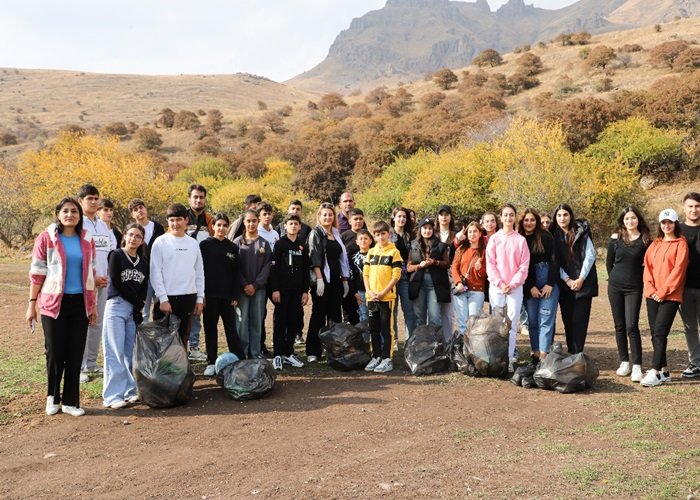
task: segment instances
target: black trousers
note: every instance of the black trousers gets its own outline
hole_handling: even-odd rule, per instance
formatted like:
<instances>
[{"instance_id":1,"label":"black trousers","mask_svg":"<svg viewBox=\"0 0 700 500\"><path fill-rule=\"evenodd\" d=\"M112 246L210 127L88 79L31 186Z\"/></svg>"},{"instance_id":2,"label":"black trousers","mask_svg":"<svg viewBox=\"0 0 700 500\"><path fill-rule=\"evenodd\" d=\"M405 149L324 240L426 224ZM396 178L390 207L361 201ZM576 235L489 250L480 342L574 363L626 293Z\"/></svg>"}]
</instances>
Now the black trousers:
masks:
<instances>
[{"instance_id":1,"label":"black trousers","mask_svg":"<svg viewBox=\"0 0 700 500\"><path fill-rule=\"evenodd\" d=\"M208 364L214 364L218 354L218 322L220 317L223 323L228 350L240 359L245 359L245 354L242 348L236 327L236 315L230 299L206 297L205 301L206 305L203 310L203 323L205 336L207 360Z\"/></svg>"},{"instance_id":2,"label":"black trousers","mask_svg":"<svg viewBox=\"0 0 700 500\"><path fill-rule=\"evenodd\" d=\"M342 322L341 307L343 289L342 282L339 278L328 283L325 283L325 290L323 296L319 297L316 293L316 286L312 286L311 290L312 302L312 311L310 319L306 342L306 354L309 355L321 356L322 348L318 336L321 329L330 321L338 323Z\"/></svg>"},{"instance_id":3,"label":"black trousers","mask_svg":"<svg viewBox=\"0 0 700 500\"><path fill-rule=\"evenodd\" d=\"M83 294L63 294L59 316L55 319L41 314L41 320L45 338L45 350L47 369L47 395L54 397L54 404L61 404L79 407L79 381L82 359L87 337L88 319L86 312ZM63 378L63 390L61 393L61 382Z\"/></svg>"},{"instance_id":4,"label":"black trousers","mask_svg":"<svg viewBox=\"0 0 700 500\"><path fill-rule=\"evenodd\" d=\"M568 353L573 354L583 352L586 339L590 316L592 301L592 297L582 298L576 298L573 292L561 288L559 302L561 315L564 326Z\"/></svg>"},{"instance_id":5,"label":"black trousers","mask_svg":"<svg viewBox=\"0 0 700 500\"><path fill-rule=\"evenodd\" d=\"M351 289L347 296L342 299L342 309L344 321L353 325L356 325L359 321L359 306L355 297L355 291Z\"/></svg>"},{"instance_id":6,"label":"black trousers","mask_svg":"<svg viewBox=\"0 0 700 500\"><path fill-rule=\"evenodd\" d=\"M379 356L383 359L390 358L393 351L393 337L392 333L393 329L393 310L395 306L395 300L390 301L368 301L369 328L371 336L372 352L373 357Z\"/></svg>"},{"instance_id":7,"label":"black trousers","mask_svg":"<svg viewBox=\"0 0 700 500\"><path fill-rule=\"evenodd\" d=\"M629 351L631 351L632 363L635 365L642 365L642 349L641 336L639 326L639 319L642 300L642 289L637 290L617 288L614 284L608 284L608 296L614 323L616 341L620 362L630 362Z\"/></svg>"},{"instance_id":8,"label":"black trousers","mask_svg":"<svg viewBox=\"0 0 700 500\"><path fill-rule=\"evenodd\" d=\"M274 356L289 356L294 354L294 343L298 330L300 306L303 293L302 290L280 290L280 303L275 305L274 315L273 336L273 344Z\"/></svg>"},{"instance_id":9,"label":"black trousers","mask_svg":"<svg viewBox=\"0 0 700 500\"><path fill-rule=\"evenodd\" d=\"M192 317L196 303L196 294L188 294L186 295L168 295L168 300L171 306L172 314L178 317L181 322L178 329L179 336L187 350L189 336L191 329ZM161 319L166 315L160 309L160 303L156 300L154 307L153 317L155 321Z\"/></svg>"},{"instance_id":10,"label":"black trousers","mask_svg":"<svg viewBox=\"0 0 700 500\"><path fill-rule=\"evenodd\" d=\"M666 353L669 334L677 311L679 307L679 303L674 301L669 301L657 302L652 299L648 298L646 300L649 323L652 337L653 349L653 355L652 368L659 371L667 365Z\"/></svg>"}]
</instances>

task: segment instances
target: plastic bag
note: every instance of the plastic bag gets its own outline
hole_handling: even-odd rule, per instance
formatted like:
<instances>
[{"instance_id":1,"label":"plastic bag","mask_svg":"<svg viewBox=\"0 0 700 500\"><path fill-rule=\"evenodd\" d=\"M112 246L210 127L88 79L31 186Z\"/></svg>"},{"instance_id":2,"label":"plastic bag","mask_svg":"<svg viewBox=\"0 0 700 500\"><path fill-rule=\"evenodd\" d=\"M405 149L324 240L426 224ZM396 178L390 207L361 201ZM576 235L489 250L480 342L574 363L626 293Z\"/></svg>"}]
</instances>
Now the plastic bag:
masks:
<instances>
[{"instance_id":1,"label":"plastic bag","mask_svg":"<svg viewBox=\"0 0 700 500\"><path fill-rule=\"evenodd\" d=\"M225 352L218 356L215 362L215 371L217 374L223 371L224 368L229 365L234 363L239 360L238 356L230 352Z\"/></svg>"},{"instance_id":2,"label":"plastic bag","mask_svg":"<svg viewBox=\"0 0 700 500\"><path fill-rule=\"evenodd\" d=\"M192 390L195 377L188 360L187 353L178 333L180 321L175 315L169 315L159 320L142 324L137 327L136 346L133 369L138 392L142 401L150 407L159 408L176 406L187 403L192 398Z\"/></svg>"},{"instance_id":3,"label":"plastic bag","mask_svg":"<svg viewBox=\"0 0 700 500\"><path fill-rule=\"evenodd\" d=\"M217 374L217 381L224 389L230 397L236 400L248 400L261 398L270 392L274 388L276 377L276 373L270 362L266 359L248 359L236 361L223 367L221 371Z\"/></svg>"},{"instance_id":4,"label":"plastic bag","mask_svg":"<svg viewBox=\"0 0 700 500\"><path fill-rule=\"evenodd\" d=\"M526 388L533 388L537 386L534 380L534 374L536 370L537 365L531 363L527 365L516 369L511 381L514 385L519 386Z\"/></svg>"},{"instance_id":5,"label":"plastic bag","mask_svg":"<svg viewBox=\"0 0 700 500\"><path fill-rule=\"evenodd\" d=\"M319 338L321 343L326 350L328 365L336 369L344 371L357 370L364 369L371 359L370 350L370 343L368 342L369 332L366 324L360 323L354 326L347 323L331 323L327 329L319 333Z\"/></svg>"},{"instance_id":6,"label":"plastic bag","mask_svg":"<svg viewBox=\"0 0 700 500\"><path fill-rule=\"evenodd\" d=\"M417 327L407 340L405 346L405 360L408 367L414 375L424 375L446 371L449 366L449 360L445 351L445 344L441 327L422 325Z\"/></svg>"},{"instance_id":7,"label":"plastic bag","mask_svg":"<svg viewBox=\"0 0 700 500\"><path fill-rule=\"evenodd\" d=\"M464 336L456 332L455 333L447 345L446 350L449 361L449 369L452 371L458 371L463 373L467 373L469 363L468 358L464 353Z\"/></svg>"},{"instance_id":8,"label":"plastic bag","mask_svg":"<svg viewBox=\"0 0 700 500\"><path fill-rule=\"evenodd\" d=\"M464 342L464 353L468 358L470 364L467 368L467 374L476 376L503 377L508 374L508 342L511 323L503 307L494 307L491 315L483 313L478 315L470 316L467 322L467 329Z\"/></svg>"},{"instance_id":9,"label":"plastic bag","mask_svg":"<svg viewBox=\"0 0 700 500\"><path fill-rule=\"evenodd\" d=\"M539 363L534 375L534 379L538 387L550 390L556 390L562 393L572 393L592 388L599 374L598 368L594 360L589 356L583 353L568 355L564 353L561 344L558 342L552 345L550 352L544 360Z\"/></svg>"}]
</instances>

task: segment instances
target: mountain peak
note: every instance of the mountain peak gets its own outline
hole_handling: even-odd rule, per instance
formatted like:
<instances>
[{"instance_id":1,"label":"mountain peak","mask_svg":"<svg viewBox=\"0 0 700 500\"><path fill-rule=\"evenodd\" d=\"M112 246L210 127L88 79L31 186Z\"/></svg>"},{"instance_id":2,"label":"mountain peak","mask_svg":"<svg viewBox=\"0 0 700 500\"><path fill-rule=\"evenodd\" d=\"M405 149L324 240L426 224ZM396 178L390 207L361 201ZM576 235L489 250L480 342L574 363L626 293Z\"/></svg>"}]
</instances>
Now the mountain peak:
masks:
<instances>
[{"instance_id":1,"label":"mountain peak","mask_svg":"<svg viewBox=\"0 0 700 500\"><path fill-rule=\"evenodd\" d=\"M387 0L385 7L387 8L392 7L406 8L429 9L449 7L450 0Z\"/></svg>"},{"instance_id":2,"label":"mountain peak","mask_svg":"<svg viewBox=\"0 0 700 500\"><path fill-rule=\"evenodd\" d=\"M531 5L525 5L524 0L508 0L508 2L501 6L496 12L497 15L507 17L522 17L530 14L535 12L535 8Z\"/></svg>"}]
</instances>

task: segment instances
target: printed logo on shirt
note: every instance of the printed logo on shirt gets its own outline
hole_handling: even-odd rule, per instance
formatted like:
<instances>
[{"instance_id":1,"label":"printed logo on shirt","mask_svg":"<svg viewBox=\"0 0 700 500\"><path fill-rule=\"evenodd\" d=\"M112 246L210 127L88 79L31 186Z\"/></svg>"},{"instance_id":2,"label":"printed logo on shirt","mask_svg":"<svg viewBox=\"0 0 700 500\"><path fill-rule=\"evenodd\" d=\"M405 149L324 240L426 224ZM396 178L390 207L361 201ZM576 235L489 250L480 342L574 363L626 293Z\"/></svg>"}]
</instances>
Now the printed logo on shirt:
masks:
<instances>
[{"instance_id":1,"label":"printed logo on shirt","mask_svg":"<svg viewBox=\"0 0 700 500\"><path fill-rule=\"evenodd\" d=\"M229 260L234 261L236 259L236 255L235 254L231 252L227 252L226 255L226 256Z\"/></svg>"},{"instance_id":2,"label":"printed logo on shirt","mask_svg":"<svg viewBox=\"0 0 700 500\"><path fill-rule=\"evenodd\" d=\"M110 251L110 238L105 235L93 234L92 236L95 243L96 250L99 251L106 252Z\"/></svg>"},{"instance_id":3,"label":"printed logo on shirt","mask_svg":"<svg viewBox=\"0 0 700 500\"><path fill-rule=\"evenodd\" d=\"M124 269L121 273L121 279L123 283L130 281L134 281L140 284L144 281L145 275L140 271L136 269Z\"/></svg>"}]
</instances>

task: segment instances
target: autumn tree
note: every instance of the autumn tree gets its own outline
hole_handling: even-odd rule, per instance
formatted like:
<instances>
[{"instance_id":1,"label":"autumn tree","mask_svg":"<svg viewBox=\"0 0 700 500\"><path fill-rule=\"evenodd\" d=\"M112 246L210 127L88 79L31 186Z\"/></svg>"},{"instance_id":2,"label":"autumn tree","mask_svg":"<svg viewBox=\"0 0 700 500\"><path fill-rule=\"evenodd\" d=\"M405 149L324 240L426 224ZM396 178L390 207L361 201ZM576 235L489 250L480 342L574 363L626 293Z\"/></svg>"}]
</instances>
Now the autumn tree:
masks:
<instances>
[{"instance_id":1,"label":"autumn tree","mask_svg":"<svg viewBox=\"0 0 700 500\"><path fill-rule=\"evenodd\" d=\"M196 141L192 148L195 153L214 156L218 155L221 149L221 142L217 137L213 136L206 136Z\"/></svg>"},{"instance_id":2,"label":"autumn tree","mask_svg":"<svg viewBox=\"0 0 700 500\"><path fill-rule=\"evenodd\" d=\"M477 56L472 60L472 64L481 67L489 66L490 67L494 67L502 64L503 60L500 54L494 49L490 48L484 50Z\"/></svg>"},{"instance_id":3,"label":"autumn tree","mask_svg":"<svg viewBox=\"0 0 700 500\"><path fill-rule=\"evenodd\" d=\"M422 96L420 100L422 104L426 107L430 109L434 108L440 104L444 100L446 96L443 92L431 92Z\"/></svg>"},{"instance_id":4,"label":"autumn tree","mask_svg":"<svg viewBox=\"0 0 700 500\"><path fill-rule=\"evenodd\" d=\"M168 108L163 108L159 114L159 118L156 122L156 126L158 126L169 129L173 127L175 122L175 113L172 109Z\"/></svg>"},{"instance_id":5,"label":"autumn tree","mask_svg":"<svg viewBox=\"0 0 700 500\"><path fill-rule=\"evenodd\" d=\"M222 129L223 123L223 115L220 110L216 109L212 109L207 112L206 128L215 132L217 132Z\"/></svg>"},{"instance_id":6,"label":"autumn tree","mask_svg":"<svg viewBox=\"0 0 700 500\"><path fill-rule=\"evenodd\" d=\"M598 45L593 47L585 60L585 64L588 68L595 69L605 69L608 64L615 59L616 55L614 49L608 46L602 45Z\"/></svg>"},{"instance_id":7,"label":"autumn tree","mask_svg":"<svg viewBox=\"0 0 700 500\"><path fill-rule=\"evenodd\" d=\"M119 136L123 136L127 134L128 130L125 124L122 122L116 121L118 122L112 122L106 125L103 130L106 134L110 135Z\"/></svg>"},{"instance_id":8,"label":"autumn tree","mask_svg":"<svg viewBox=\"0 0 700 500\"><path fill-rule=\"evenodd\" d=\"M296 178L293 183L294 187L308 193L313 199L337 201L346 187L360 153L356 143L348 139L333 137L315 136L309 142L306 148L306 153L297 171Z\"/></svg>"},{"instance_id":9,"label":"autumn tree","mask_svg":"<svg viewBox=\"0 0 700 500\"><path fill-rule=\"evenodd\" d=\"M347 107L347 104L340 94L335 92L331 92L323 95L319 102L319 109L326 111L330 111L336 108L341 107Z\"/></svg>"},{"instance_id":10,"label":"autumn tree","mask_svg":"<svg viewBox=\"0 0 700 500\"><path fill-rule=\"evenodd\" d=\"M454 84L458 81L458 77L453 71L448 68L442 68L434 73L432 78L433 82L437 85L443 90L447 90L452 88Z\"/></svg>"},{"instance_id":11,"label":"autumn tree","mask_svg":"<svg viewBox=\"0 0 700 500\"><path fill-rule=\"evenodd\" d=\"M544 118L561 122L568 146L574 151L578 151L595 142L598 135L608 124L620 118L620 114L614 105L604 100L595 98L576 98L553 104L540 111Z\"/></svg>"},{"instance_id":12,"label":"autumn tree","mask_svg":"<svg viewBox=\"0 0 700 500\"><path fill-rule=\"evenodd\" d=\"M378 107L387 99L391 96L389 93L386 86L381 86L372 90L366 95L364 99L365 103L374 105Z\"/></svg>"},{"instance_id":13,"label":"autumn tree","mask_svg":"<svg viewBox=\"0 0 700 500\"><path fill-rule=\"evenodd\" d=\"M674 40L672 41L665 42L651 49L649 53L649 61L652 66L658 68L672 68L677 57L683 52L689 48L688 42L681 40Z\"/></svg>"},{"instance_id":14,"label":"autumn tree","mask_svg":"<svg viewBox=\"0 0 700 500\"><path fill-rule=\"evenodd\" d=\"M136 132L135 136L138 146L140 150L157 150L163 143L161 134L154 129L145 127L140 129Z\"/></svg>"},{"instance_id":15,"label":"autumn tree","mask_svg":"<svg viewBox=\"0 0 700 500\"><path fill-rule=\"evenodd\" d=\"M195 129L201 126L198 115L192 111L182 110L176 114L175 117L173 127L183 130L188 130Z\"/></svg>"},{"instance_id":16,"label":"autumn tree","mask_svg":"<svg viewBox=\"0 0 700 500\"><path fill-rule=\"evenodd\" d=\"M526 52L521 56L517 58L515 62L518 67L519 72L527 76L533 76L539 74L543 68L543 64L540 57L530 52Z\"/></svg>"}]
</instances>

